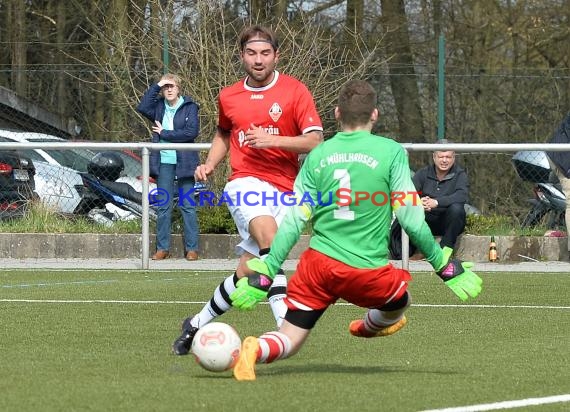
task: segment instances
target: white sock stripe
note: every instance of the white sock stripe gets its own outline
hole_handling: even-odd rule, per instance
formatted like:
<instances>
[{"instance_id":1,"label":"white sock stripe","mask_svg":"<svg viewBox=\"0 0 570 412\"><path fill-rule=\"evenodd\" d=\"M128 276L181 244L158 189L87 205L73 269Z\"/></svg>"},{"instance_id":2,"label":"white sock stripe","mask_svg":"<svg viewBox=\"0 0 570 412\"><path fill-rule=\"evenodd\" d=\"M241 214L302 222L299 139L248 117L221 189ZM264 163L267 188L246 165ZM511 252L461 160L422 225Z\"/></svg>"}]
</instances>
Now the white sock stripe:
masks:
<instances>
[{"instance_id":1,"label":"white sock stripe","mask_svg":"<svg viewBox=\"0 0 570 412\"><path fill-rule=\"evenodd\" d=\"M216 304L219 308L220 309L225 312L230 309L232 305L225 300L220 293L215 293L214 296L214 300Z\"/></svg>"},{"instance_id":2,"label":"white sock stripe","mask_svg":"<svg viewBox=\"0 0 570 412\"><path fill-rule=\"evenodd\" d=\"M365 317L365 325L368 330L375 331L382 329L382 325L378 323L373 320L372 312L374 311L379 313L380 311L376 309L372 309L367 312L367 313Z\"/></svg>"},{"instance_id":3,"label":"white sock stripe","mask_svg":"<svg viewBox=\"0 0 570 412\"><path fill-rule=\"evenodd\" d=\"M233 274L224 280L215 290L213 295L214 301L219 308L224 311L224 312L228 310L232 307L231 302L225 299L223 293L222 295L221 289L222 287L229 300L229 295L234 292L236 288L233 282Z\"/></svg>"},{"instance_id":4,"label":"white sock stripe","mask_svg":"<svg viewBox=\"0 0 570 412\"><path fill-rule=\"evenodd\" d=\"M269 332L262 335L261 338L266 340L275 342L279 347L280 352L282 353L284 349L284 344L282 339L281 339L277 336L278 332Z\"/></svg>"},{"instance_id":5,"label":"white sock stripe","mask_svg":"<svg viewBox=\"0 0 570 412\"><path fill-rule=\"evenodd\" d=\"M291 348L291 344L290 340L286 334L276 331L268 332L261 336L261 338L275 342L279 347L280 355L277 359L287 358L290 352Z\"/></svg>"},{"instance_id":6,"label":"white sock stripe","mask_svg":"<svg viewBox=\"0 0 570 412\"><path fill-rule=\"evenodd\" d=\"M236 286L234 284L233 277L235 276L231 275L224 280L223 285L225 291L227 292L228 296L236 290Z\"/></svg>"},{"instance_id":7,"label":"white sock stripe","mask_svg":"<svg viewBox=\"0 0 570 412\"><path fill-rule=\"evenodd\" d=\"M377 331L389 325L391 325L399 321L404 317L405 309L390 312L390 317L387 318L385 312L377 309L370 309L367 313L365 320L365 325L369 330L373 331ZM394 318L394 313L399 313L398 317Z\"/></svg>"},{"instance_id":8,"label":"white sock stripe","mask_svg":"<svg viewBox=\"0 0 570 412\"><path fill-rule=\"evenodd\" d=\"M287 285L287 280L286 276L281 274L278 274L274 277L272 287L286 287Z\"/></svg>"},{"instance_id":9,"label":"white sock stripe","mask_svg":"<svg viewBox=\"0 0 570 412\"><path fill-rule=\"evenodd\" d=\"M221 292L221 287L228 295L235 290L235 286L233 282L233 275L231 275L215 288L212 298L206 302L199 313L193 317L191 324L195 327L199 327L201 325L205 325L220 315L212 308L212 300L222 313L227 312L232 307L231 302L225 300Z\"/></svg>"},{"instance_id":10,"label":"white sock stripe","mask_svg":"<svg viewBox=\"0 0 570 412\"><path fill-rule=\"evenodd\" d=\"M266 341L260 337L260 339L258 339L260 351L260 356L258 360L259 363L265 363L269 354L269 347Z\"/></svg>"},{"instance_id":11,"label":"white sock stripe","mask_svg":"<svg viewBox=\"0 0 570 412\"><path fill-rule=\"evenodd\" d=\"M226 311L231 307L231 302L228 302L224 297L220 290L220 286L219 286L215 289L213 297L215 303L221 310Z\"/></svg>"}]
</instances>

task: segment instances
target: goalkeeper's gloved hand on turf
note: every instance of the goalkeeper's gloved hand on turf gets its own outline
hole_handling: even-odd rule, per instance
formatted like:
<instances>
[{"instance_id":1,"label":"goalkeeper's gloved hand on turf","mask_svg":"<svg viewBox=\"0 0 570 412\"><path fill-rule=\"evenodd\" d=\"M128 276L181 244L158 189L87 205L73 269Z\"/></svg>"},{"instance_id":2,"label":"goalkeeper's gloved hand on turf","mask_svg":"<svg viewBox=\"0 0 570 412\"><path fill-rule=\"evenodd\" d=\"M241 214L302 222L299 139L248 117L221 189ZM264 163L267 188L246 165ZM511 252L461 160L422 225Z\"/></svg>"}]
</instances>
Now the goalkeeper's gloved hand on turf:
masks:
<instances>
[{"instance_id":1,"label":"goalkeeper's gloved hand on turf","mask_svg":"<svg viewBox=\"0 0 570 412\"><path fill-rule=\"evenodd\" d=\"M257 258L248 261L247 266L256 273L246 276L238 281L236 290L230 294L230 298L234 307L244 310L252 310L257 304L266 299L269 290L273 281L273 277L269 273L269 269L263 261Z\"/></svg>"},{"instance_id":2,"label":"goalkeeper's gloved hand on turf","mask_svg":"<svg viewBox=\"0 0 570 412\"><path fill-rule=\"evenodd\" d=\"M482 279L471 270L473 266L473 262L464 262L457 259L450 259L452 251L452 249L444 246L444 264L436 273L444 282L462 301L466 301L470 297L474 298L479 295L482 289Z\"/></svg>"}]
</instances>

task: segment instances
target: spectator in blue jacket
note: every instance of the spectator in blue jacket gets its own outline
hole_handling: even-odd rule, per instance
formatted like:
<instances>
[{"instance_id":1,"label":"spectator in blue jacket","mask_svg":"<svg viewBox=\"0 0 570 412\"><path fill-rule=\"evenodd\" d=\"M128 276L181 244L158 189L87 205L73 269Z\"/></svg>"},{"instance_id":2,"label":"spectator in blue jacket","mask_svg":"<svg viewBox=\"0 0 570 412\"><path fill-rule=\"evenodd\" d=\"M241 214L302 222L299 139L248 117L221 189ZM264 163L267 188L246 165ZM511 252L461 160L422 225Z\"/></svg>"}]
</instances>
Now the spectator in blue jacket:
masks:
<instances>
[{"instance_id":1,"label":"spectator in blue jacket","mask_svg":"<svg viewBox=\"0 0 570 412\"><path fill-rule=\"evenodd\" d=\"M152 143L193 143L199 134L198 104L190 97L181 95L180 90L181 80L179 76L171 74L164 74L158 83L150 86L143 96L138 106L137 110L152 122ZM152 150L150 156L150 175L157 179L157 194L159 195L157 213L157 251L152 257L153 261L170 258L172 215L175 196L178 192L176 186L183 193L188 193L192 191L195 183L194 173L199 161L199 155L197 151L179 150ZM178 205L183 219L184 231L185 255L187 260L198 260L198 239L199 231L195 206L186 200L185 196L181 196Z\"/></svg>"},{"instance_id":2,"label":"spectator in blue jacket","mask_svg":"<svg viewBox=\"0 0 570 412\"><path fill-rule=\"evenodd\" d=\"M455 151L434 151L433 156L433 164L426 166L415 173L413 177L413 181L416 189L420 194L421 199L425 214L425 219L432 232L436 236L441 236L440 246L454 249L458 237L464 230L466 223L465 205L468 201L468 194L469 182L465 170L455 163ZM391 229L390 251L393 259L401 259L401 226L395 219ZM414 254L416 247L410 243L410 255ZM438 143L451 143L446 140Z\"/></svg>"}]
</instances>

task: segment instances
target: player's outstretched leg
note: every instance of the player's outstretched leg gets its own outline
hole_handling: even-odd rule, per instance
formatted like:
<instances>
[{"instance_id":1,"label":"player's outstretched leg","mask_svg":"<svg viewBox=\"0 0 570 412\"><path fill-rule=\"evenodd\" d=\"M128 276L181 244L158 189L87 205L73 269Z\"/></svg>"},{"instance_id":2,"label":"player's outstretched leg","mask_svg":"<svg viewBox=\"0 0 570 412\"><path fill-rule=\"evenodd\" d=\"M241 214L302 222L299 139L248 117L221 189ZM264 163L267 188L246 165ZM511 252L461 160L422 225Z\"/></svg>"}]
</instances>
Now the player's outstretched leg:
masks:
<instances>
[{"instance_id":1,"label":"player's outstretched leg","mask_svg":"<svg viewBox=\"0 0 570 412\"><path fill-rule=\"evenodd\" d=\"M228 277L216 288L212 297L209 302L205 305L199 313L191 317L185 319L182 325L182 333L174 342L172 348L173 353L177 355L187 355L190 351L193 339L198 329L229 310L232 306L229 296L236 288L236 283L239 280L235 272L233 275Z\"/></svg>"}]
</instances>

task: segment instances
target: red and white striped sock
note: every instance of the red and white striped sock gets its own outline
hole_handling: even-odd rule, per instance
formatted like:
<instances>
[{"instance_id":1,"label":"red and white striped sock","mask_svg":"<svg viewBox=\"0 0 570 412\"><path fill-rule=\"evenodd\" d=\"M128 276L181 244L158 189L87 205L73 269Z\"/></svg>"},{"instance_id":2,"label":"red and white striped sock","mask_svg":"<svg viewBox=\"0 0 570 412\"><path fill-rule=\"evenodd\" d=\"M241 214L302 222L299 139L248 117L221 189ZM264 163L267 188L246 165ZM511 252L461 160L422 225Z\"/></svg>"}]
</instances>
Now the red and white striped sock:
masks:
<instances>
[{"instance_id":1,"label":"red and white striped sock","mask_svg":"<svg viewBox=\"0 0 570 412\"><path fill-rule=\"evenodd\" d=\"M363 325L366 331L370 332L375 333L387 326L391 325L397 322L403 318L406 308L394 311L386 312L376 309L370 309L365 316Z\"/></svg>"},{"instance_id":2,"label":"red and white striped sock","mask_svg":"<svg viewBox=\"0 0 570 412\"><path fill-rule=\"evenodd\" d=\"M291 342L288 336L280 332L275 331L273 332L267 332L259 337L259 349L257 361L259 363L270 363L276 360L287 358L291 351Z\"/></svg>"}]
</instances>

